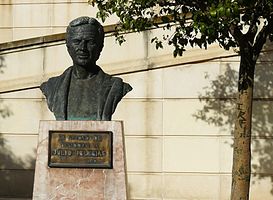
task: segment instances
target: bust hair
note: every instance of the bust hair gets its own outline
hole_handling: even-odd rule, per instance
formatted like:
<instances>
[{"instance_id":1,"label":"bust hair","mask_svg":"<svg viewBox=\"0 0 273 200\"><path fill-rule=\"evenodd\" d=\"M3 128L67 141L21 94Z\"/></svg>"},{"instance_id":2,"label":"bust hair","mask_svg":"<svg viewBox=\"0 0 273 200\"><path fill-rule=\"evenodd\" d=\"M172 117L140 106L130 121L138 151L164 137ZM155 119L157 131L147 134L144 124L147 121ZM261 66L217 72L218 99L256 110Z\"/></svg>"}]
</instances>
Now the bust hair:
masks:
<instances>
[{"instance_id":1,"label":"bust hair","mask_svg":"<svg viewBox=\"0 0 273 200\"><path fill-rule=\"evenodd\" d=\"M84 17L79 17L71 21L67 27L66 32L66 43L68 43L69 39L69 35L72 34L73 34L73 28L79 26L83 25L88 24L91 26L95 26L97 30L97 40L98 38L97 44L99 48L100 51L100 53L104 45L104 30L102 25L94 18L86 16L82 16Z\"/></svg>"}]
</instances>

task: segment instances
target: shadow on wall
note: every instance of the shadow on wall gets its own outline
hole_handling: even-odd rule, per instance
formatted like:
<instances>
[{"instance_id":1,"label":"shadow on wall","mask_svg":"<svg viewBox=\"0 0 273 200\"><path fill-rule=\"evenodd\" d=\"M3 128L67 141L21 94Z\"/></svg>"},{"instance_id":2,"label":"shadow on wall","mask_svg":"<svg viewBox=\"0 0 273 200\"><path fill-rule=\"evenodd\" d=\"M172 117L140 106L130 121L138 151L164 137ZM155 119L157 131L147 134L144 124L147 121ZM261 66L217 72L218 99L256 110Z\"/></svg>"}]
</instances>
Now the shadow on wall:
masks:
<instances>
[{"instance_id":1,"label":"shadow on wall","mask_svg":"<svg viewBox=\"0 0 273 200\"><path fill-rule=\"evenodd\" d=\"M252 142L252 172L255 178L253 178L252 183L255 184L263 181L267 181L271 182L272 187L270 192L273 196L273 115L273 51L267 51L269 52L262 53L256 66L254 92L253 110L252 121L252 133L253 137ZM199 96L200 101L204 103L203 109L198 111L194 115L195 118L220 127L222 131L232 134L234 128L236 105L237 86L238 78L238 71L234 69L228 64L227 64L225 73L217 77L217 79L212 81L210 87L204 88L204 93ZM269 47L265 45L265 49L269 49Z\"/></svg>"},{"instance_id":2,"label":"shadow on wall","mask_svg":"<svg viewBox=\"0 0 273 200\"><path fill-rule=\"evenodd\" d=\"M12 148L8 145L7 134L0 132L0 178L1 176L0 183L0 199L17 198L31 198L32 193L34 170L28 170L34 168L35 161L33 157L29 156L23 159L19 158L12 152ZM13 115L13 113L10 108L6 104L6 100L2 99L0 95L0 123L7 119L9 117ZM6 67L4 57L0 55L0 73L4 73ZM14 135L10 137L15 137Z\"/></svg>"}]
</instances>

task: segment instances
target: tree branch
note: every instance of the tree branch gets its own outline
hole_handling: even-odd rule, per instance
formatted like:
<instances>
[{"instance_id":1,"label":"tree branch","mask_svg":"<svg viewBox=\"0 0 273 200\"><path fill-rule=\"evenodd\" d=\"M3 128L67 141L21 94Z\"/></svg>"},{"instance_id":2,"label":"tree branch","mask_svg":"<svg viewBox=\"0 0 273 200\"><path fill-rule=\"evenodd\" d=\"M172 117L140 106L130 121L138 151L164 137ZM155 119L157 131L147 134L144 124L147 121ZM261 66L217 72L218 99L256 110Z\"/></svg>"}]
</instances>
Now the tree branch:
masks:
<instances>
[{"instance_id":1,"label":"tree branch","mask_svg":"<svg viewBox=\"0 0 273 200\"><path fill-rule=\"evenodd\" d=\"M233 22L229 28L229 31L230 33L238 44L240 47L242 43L243 34L240 30L237 24L233 24Z\"/></svg>"},{"instance_id":2,"label":"tree branch","mask_svg":"<svg viewBox=\"0 0 273 200\"><path fill-rule=\"evenodd\" d=\"M257 23L256 25L258 19L257 18L256 16L255 19L251 20L251 23L249 29L245 35L246 38L247 36L247 40L250 42L249 45L254 46L254 40L258 30L257 25Z\"/></svg>"},{"instance_id":3,"label":"tree branch","mask_svg":"<svg viewBox=\"0 0 273 200\"><path fill-rule=\"evenodd\" d=\"M267 37L272 30L273 26L273 18L272 13L271 15L268 19L268 24L264 26L260 32L258 34L255 41L254 47L253 50L254 48L254 53L255 59L257 59L262 49L264 44L265 44Z\"/></svg>"}]
</instances>

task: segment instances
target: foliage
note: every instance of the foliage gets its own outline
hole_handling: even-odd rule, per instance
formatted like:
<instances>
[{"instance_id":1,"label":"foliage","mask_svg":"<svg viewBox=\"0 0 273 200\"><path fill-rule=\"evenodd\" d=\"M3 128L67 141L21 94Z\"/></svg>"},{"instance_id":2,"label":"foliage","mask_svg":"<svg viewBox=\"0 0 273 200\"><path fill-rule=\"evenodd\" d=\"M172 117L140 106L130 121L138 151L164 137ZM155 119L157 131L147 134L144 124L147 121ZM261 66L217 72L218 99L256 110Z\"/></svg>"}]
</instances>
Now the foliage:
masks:
<instances>
[{"instance_id":1,"label":"foliage","mask_svg":"<svg viewBox=\"0 0 273 200\"><path fill-rule=\"evenodd\" d=\"M227 50L233 47L239 47L240 61L240 66L237 83L238 87L237 112L235 116L234 147L232 177L232 185L231 200L249 199L250 167L250 158L252 103L253 95L254 77L256 62L267 39L273 40L273 0L209 0L205 1L187 0L89 0L90 4L98 6L99 11L96 16L104 22L108 16L115 15L119 18L120 22L116 29L115 35L121 44L125 39L118 35L119 31L142 31L153 28L163 28L167 33L171 32L171 34L166 34L159 38L155 37L150 41L156 44L156 48L163 48L162 41L166 41L174 47L173 54L175 58L178 55L182 55L187 46L198 46L201 48L206 48L211 44L216 42L223 48ZM198 113L203 117L203 113ZM211 123L216 123L212 120Z\"/></svg>"},{"instance_id":2,"label":"foliage","mask_svg":"<svg viewBox=\"0 0 273 200\"><path fill-rule=\"evenodd\" d=\"M242 32L254 46L255 40L262 38L259 36L268 36L271 40L273 39L272 28L272 20L273 0L210 0L206 1L186 0L89 0L89 4L96 5L99 9L97 17L104 21L110 16L114 14L119 18L120 23L116 31L130 31L134 30L139 32L150 28L157 27L172 31L172 34L167 34L160 38L155 37L150 41L155 43L157 48L163 48L162 41L166 40L168 44L174 46L173 56L182 55L187 45L198 46L205 49L211 43L218 42L220 46L228 50L232 47L238 47L241 39L240 36ZM124 40L123 36L116 37L121 44ZM264 29L260 32L259 25L263 25ZM262 33L257 37L257 32Z\"/></svg>"}]
</instances>

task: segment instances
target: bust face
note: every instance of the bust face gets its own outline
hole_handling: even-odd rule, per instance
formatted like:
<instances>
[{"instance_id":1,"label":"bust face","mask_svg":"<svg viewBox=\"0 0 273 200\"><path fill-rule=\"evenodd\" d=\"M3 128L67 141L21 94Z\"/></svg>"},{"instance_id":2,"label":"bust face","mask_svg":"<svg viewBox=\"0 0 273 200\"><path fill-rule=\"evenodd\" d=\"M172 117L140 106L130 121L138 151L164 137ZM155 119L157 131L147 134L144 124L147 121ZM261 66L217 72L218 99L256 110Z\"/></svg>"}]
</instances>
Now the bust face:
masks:
<instances>
[{"instance_id":1,"label":"bust face","mask_svg":"<svg viewBox=\"0 0 273 200\"><path fill-rule=\"evenodd\" d=\"M100 54L96 40L97 40L97 36L98 32L96 26L88 24L83 24L85 25L75 26L77 27L72 27L67 39L67 48L70 55L73 61L73 64L76 65L80 66L84 68L88 68L94 66Z\"/></svg>"}]
</instances>

